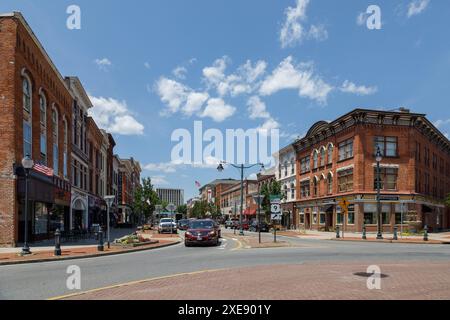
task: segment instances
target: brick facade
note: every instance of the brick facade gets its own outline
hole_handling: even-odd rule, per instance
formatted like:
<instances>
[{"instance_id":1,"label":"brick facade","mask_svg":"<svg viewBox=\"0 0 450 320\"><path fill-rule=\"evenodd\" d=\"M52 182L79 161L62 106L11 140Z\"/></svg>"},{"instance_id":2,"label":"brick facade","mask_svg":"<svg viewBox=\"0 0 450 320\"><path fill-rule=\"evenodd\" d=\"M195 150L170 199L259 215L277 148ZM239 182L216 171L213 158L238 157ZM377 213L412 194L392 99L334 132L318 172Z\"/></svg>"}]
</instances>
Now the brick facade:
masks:
<instances>
[{"instance_id":1,"label":"brick facade","mask_svg":"<svg viewBox=\"0 0 450 320\"><path fill-rule=\"evenodd\" d=\"M72 97L63 79L20 13L0 15L0 91L0 105L2 113L0 120L0 181L2 196L0 200L0 245L15 245L18 240L19 203L17 197L17 177L12 169L14 165L21 166L21 161L24 156L24 120L29 121L31 128L31 157L35 162L42 161L46 166L55 170L54 174L60 178L70 181L70 170L63 170L68 168L70 161L71 111ZM54 168L53 159L53 121L52 114L54 109L57 113L58 159L58 168ZM30 112L24 108L23 87L23 79L28 79L30 96ZM40 96L45 97L46 105L46 116L41 124ZM45 133L46 151L46 158L41 155L41 133Z\"/></svg>"},{"instance_id":2,"label":"brick facade","mask_svg":"<svg viewBox=\"0 0 450 320\"><path fill-rule=\"evenodd\" d=\"M384 154L380 165L382 184L381 196L384 231L392 231L395 225L400 227L402 219L404 228L422 228L425 224L432 230L444 230L450 228L449 211L444 204L444 197L450 193L450 177L447 170L450 170L450 142L426 119L425 115L410 113L407 109L400 112L387 112L357 109L330 123L323 121L315 124L304 138L294 143L297 154L297 204L300 216L297 226L301 228L321 230L334 230L337 224L349 231L361 231L364 223L369 231L375 231L377 217L376 202L376 164L375 155L378 145ZM339 201L345 198L351 202L350 217L341 216ZM424 162L426 153L430 161ZM424 186L426 179L428 187Z\"/></svg>"}]
</instances>

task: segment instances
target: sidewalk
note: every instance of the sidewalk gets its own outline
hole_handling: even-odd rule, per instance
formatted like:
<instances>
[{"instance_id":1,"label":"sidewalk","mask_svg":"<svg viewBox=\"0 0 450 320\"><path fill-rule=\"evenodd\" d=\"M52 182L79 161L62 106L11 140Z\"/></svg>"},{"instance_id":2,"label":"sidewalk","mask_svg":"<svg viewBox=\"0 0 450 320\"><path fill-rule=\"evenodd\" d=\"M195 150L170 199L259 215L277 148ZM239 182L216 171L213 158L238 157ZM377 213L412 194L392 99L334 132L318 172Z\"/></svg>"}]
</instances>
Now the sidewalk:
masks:
<instances>
[{"instance_id":1,"label":"sidewalk","mask_svg":"<svg viewBox=\"0 0 450 320\"><path fill-rule=\"evenodd\" d=\"M450 244L450 233L446 233L428 234L429 241L423 241L423 235L411 236L413 235L404 236L398 235L398 240L393 240L393 233L383 233L383 240L376 240L376 233L366 233L367 240L362 240L362 233L344 232L344 237L342 237L342 230L340 234L341 238L337 239L335 232L324 232L309 230L304 231L302 230L289 230L287 231L281 231L277 232L277 235L289 237L295 237L305 239L320 239L325 240L348 241L358 241L375 242L398 243L430 244Z\"/></svg>"},{"instance_id":2,"label":"sidewalk","mask_svg":"<svg viewBox=\"0 0 450 320\"><path fill-rule=\"evenodd\" d=\"M116 238L111 237L112 240L110 249L108 249L105 240L104 247L104 251L98 251L97 244L87 244L94 241L83 241L75 245L71 242L70 245L61 245L62 256L54 256L54 245L50 246L45 242L36 245L31 247L32 254L27 256L20 256L21 248L0 248L0 266L5 265L31 263L55 261L77 259L113 255L160 248L180 243L180 239L178 235L171 236L167 235L162 236L151 234L141 234L150 241L146 243L142 243L137 246L115 244L113 243ZM124 230L116 234L126 235L132 233Z\"/></svg>"}]
</instances>

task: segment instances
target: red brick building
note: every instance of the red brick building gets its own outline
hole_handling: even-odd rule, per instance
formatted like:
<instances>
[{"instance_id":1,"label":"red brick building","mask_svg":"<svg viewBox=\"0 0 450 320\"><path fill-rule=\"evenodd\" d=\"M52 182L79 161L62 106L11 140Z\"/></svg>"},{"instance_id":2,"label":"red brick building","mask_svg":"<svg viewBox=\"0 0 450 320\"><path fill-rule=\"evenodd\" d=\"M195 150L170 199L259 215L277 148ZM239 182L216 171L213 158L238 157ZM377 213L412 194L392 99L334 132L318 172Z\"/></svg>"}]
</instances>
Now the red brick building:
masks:
<instances>
[{"instance_id":1,"label":"red brick building","mask_svg":"<svg viewBox=\"0 0 450 320\"><path fill-rule=\"evenodd\" d=\"M140 163L133 158L128 159L119 159L118 193L118 223L133 223L132 219L132 215L134 212L134 207L135 193L137 189L141 186L140 179L141 170Z\"/></svg>"},{"instance_id":2,"label":"red brick building","mask_svg":"<svg viewBox=\"0 0 450 320\"><path fill-rule=\"evenodd\" d=\"M25 20L20 13L0 14L0 106L2 115L0 119L0 211L0 245L14 245L22 239L25 222L23 211L24 205L24 181L21 160L28 153L37 164L42 165L46 174L33 169L30 174L29 187L29 207L28 222L31 241L51 236L56 228L64 229L68 224L70 205L70 172L69 167L71 155L71 129L73 97L68 89L64 80Z\"/></svg>"},{"instance_id":3,"label":"red brick building","mask_svg":"<svg viewBox=\"0 0 450 320\"><path fill-rule=\"evenodd\" d=\"M400 227L402 221L404 228L421 228L427 224L432 231L450 229L450 211L444 204L444 197L450 193L450 141L422 114L411 113L405 109L394 112L357 109L329 123L324 121L314 124L305 137L294 143L297 156L297 206L299 217L298 227L319 230L334 230L337 224L349 231L361 231L364 223L369 231L375 231L377 226L376 169L375 152L379 146L383 157L381 163L381 195L383 231L392 231L394 226ZM348 216L344 216L338 203L344 198L350 201Z\"/></svg>"}]
</instances>

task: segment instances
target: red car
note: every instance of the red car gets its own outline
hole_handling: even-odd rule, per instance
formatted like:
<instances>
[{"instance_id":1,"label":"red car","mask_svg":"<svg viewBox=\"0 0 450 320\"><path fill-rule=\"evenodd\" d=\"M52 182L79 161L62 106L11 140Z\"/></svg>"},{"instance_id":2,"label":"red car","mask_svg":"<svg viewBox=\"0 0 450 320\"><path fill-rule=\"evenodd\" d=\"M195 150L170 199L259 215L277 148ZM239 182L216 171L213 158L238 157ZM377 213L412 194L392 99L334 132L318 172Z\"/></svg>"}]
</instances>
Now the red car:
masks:
<instances>
[{"instance_id":1,"label":"red car","mask_svg":"<svg viewBox=\"0 0 450 320\"><path fill-rule=\"evenodd\" d=\"M216 246L220 244L219 237L219 233L216 228L215 221L208 219L203 220L195 220L190 222L189 227L185 234L185 246L189 247L195 244L203 244L216 245Z\"/></svg>"}]
</instances>

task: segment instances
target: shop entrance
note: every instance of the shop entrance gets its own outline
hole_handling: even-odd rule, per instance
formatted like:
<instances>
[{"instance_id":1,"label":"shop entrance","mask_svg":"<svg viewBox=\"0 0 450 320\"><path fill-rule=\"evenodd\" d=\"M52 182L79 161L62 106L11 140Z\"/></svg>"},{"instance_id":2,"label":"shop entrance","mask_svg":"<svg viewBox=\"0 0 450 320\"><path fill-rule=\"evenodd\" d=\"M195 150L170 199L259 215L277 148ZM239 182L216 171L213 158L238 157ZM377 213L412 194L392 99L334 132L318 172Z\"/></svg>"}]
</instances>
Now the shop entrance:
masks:
<instances>
[{"instance_id":1,"label":"shop entrance","mask_svg":"<svg viewBox=\"0 0 450 320\"><path fill-rule=\"evenodd\" d=\"M81 199L76 199L73 204L72 209L71 226L72 230L82 230L86 228L85 217L86 209L85 205Z\"/></svg>"}]
</instances>

